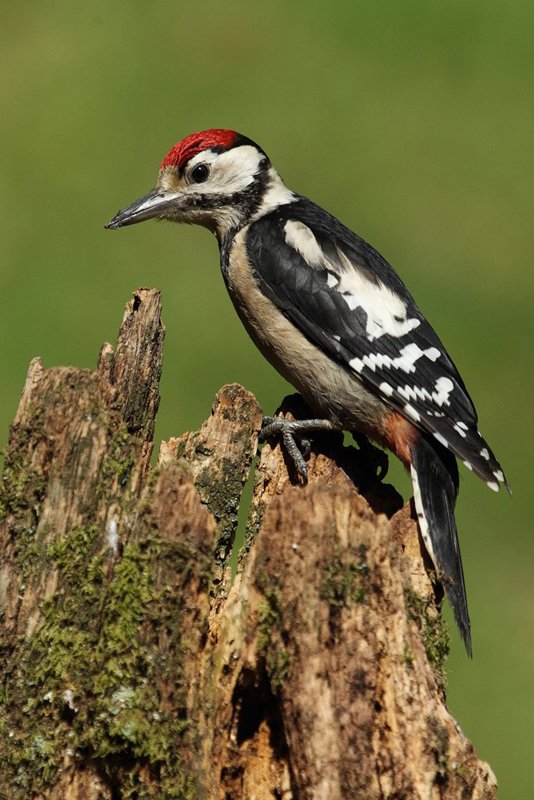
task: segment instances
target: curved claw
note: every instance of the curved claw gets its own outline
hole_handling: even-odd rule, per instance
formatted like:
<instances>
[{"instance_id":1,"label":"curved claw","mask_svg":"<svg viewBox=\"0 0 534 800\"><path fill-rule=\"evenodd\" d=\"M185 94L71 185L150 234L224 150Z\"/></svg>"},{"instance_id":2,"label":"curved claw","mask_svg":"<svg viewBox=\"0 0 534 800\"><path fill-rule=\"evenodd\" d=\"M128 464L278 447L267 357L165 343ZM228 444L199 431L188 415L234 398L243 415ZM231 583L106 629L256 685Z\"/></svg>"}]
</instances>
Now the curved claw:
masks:
<instances>
[{"instance_id":1,"label":"curved claw","mask_svg":"<svg viewBox=\"0 0 534 800\"><path fill-rule=\"evenodd\" d=\"M295 427L294 421L288 420L282 417L276 417L269 416L264 417L259 437L261 442L273 436L281 435L284 448L294 467L297 473L305 484L308 482L308 473L305 458L296 441L293 434Z\"/></svg>"},{"instance_id":2,"label":"curved claw","mask_svg":"<svg viewBox=\"0 0 534 800\"><path fill-rule=\"evenodd\" d=\"M286 452L292 462L295 469L305 484L308 482L308 471L304 456L290 431L282 431L282 438Z\"/></svg>"},{"instance_id":3,"label":"curved claw","mask_svg":"<svg viewBox=\"0 0 534 800\"><path fill-rule=\"evenodd\" d=\"M334 424L327 420L314 419L310 420L288 420L282 417L266 416L263 420L262 427L260 431L260 440L264 441L272 436L281 435L284 448L296 471L305 484L308 480L308 472L305 460L310 451L310 444L307 438L302 439L300 447L296 440L294 435L312 430L339 430Z\"/></svg>"}]
</instances>

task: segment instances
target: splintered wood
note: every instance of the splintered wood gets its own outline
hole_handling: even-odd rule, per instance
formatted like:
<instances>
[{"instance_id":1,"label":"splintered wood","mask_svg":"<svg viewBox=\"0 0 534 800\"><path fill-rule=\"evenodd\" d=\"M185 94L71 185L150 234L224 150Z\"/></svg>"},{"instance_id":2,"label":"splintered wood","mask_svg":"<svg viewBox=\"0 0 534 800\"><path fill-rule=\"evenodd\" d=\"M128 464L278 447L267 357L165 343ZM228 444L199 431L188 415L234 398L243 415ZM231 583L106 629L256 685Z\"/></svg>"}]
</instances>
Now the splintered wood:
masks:
<instances>
[{"instance_id":1,"label":"splintered wood","mask_svg":"<svg viewBox=\"0 0 534 800\"><path fill-rule=\"evenodd\" d=\"M308 486L296 484L278 444L264 444L255 463L262 412L254 397L238 385L225 386L216 396L210 418L197 430L161 444L158 466L150 467L164 336L158 291L139 290L127 306L116 348L104 344L96 371L60 367L45 370L38 359L32 362L10 434L0 487L2 686L0 705L0 798L12 800L172 800L385 800L391 798L418 800L494 800L496 780L446 709L444 664L448 643L439 608L440 591L427 574L412 511L391 486L379 482L365 452L343 445L342 436L321 434L311 445ZM234 553L242 490L252 468L254 487L238 559ZM298 416L303 412L298 397L285 400L281 413Z\"/></svg>"}]
</instances>

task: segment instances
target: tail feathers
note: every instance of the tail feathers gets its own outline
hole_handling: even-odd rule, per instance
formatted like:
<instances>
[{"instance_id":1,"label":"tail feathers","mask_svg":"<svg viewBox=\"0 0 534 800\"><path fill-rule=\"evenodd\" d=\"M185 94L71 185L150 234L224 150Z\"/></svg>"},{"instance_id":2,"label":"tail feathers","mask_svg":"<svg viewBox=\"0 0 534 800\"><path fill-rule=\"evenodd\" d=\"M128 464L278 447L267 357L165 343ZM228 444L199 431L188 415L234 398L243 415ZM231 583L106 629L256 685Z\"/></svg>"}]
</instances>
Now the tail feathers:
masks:
<instances>
[{"instance_id":1,"label":"tail feathers","mask_svg":"<svg viewBox=\"0 0 534 800\"><path fill-rule=\"evenodd\" d=\"M455 504L458 492L458 470L456 460L453 454L434 439L423 434L418 439L411 449L412 462L410 467L414 494L414 501L422 537L426 548L435 566L453 610L455 619L469 656L472 656L471 633L463 571L454 513Z\"/></svg>"}]
</instances>

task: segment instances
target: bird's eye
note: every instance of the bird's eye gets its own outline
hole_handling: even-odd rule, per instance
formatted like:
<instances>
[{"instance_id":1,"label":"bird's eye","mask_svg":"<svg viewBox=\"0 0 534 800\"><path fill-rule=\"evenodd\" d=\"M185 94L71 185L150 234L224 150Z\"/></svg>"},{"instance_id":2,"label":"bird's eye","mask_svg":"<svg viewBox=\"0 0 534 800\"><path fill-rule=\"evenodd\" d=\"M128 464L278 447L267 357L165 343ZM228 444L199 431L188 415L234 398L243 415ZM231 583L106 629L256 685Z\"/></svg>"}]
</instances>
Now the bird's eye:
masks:
<instances>
[{"instance_id":1,"label":"bird's eye","mask_svg":"<svg viewBox=\"0 0 534 800\"><path fill-rule=\"evenodd\" d=\"M208 177L210 172L208 165L204 163L200 163L194 167L190 174L190 179L195 183L201 183L205 181Z\"/></svg>"}]
</instances>

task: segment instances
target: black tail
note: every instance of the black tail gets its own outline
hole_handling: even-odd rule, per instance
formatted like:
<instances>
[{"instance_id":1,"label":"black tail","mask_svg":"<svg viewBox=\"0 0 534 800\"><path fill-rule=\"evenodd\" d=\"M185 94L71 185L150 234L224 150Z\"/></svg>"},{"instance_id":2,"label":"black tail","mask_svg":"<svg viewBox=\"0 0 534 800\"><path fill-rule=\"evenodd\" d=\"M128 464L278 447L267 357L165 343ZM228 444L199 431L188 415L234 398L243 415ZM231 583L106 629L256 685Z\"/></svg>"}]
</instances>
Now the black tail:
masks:
<instances>
[{"instance_id":1,"label":"black tail","mask_svg":"<svg viewBox=\"0 0 534 800\"><path fill-rule=\"evenodd\" d=\"M464 642L468 655L472 656L470 625L461 557L454 514L459 483L456 459L452 453L434 439L422 434L411 450L412 461L411 470L415 505L422 537L429 554L433 561L454 613L455 619Z\"/></svg>"}]
</instances>

